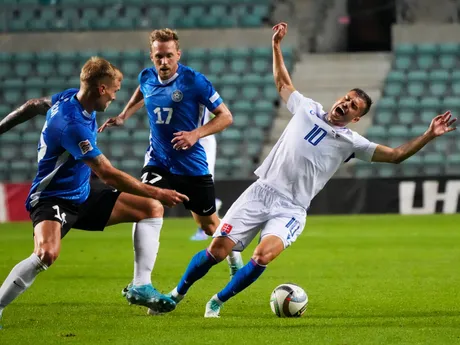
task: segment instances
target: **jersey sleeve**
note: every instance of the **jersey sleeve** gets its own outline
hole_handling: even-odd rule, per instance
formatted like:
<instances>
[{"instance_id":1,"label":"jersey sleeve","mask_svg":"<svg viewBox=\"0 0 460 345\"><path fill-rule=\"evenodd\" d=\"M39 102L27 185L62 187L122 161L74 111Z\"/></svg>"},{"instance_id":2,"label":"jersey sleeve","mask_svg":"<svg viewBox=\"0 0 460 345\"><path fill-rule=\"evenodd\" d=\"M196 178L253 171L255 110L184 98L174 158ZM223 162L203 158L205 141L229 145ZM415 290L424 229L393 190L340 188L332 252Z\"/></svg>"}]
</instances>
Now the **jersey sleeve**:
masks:
<instances>
[{"instance_id":1,"label":"jersey sleeve","mask_svg":"<svg viewBox=\"0 0 460 345\"><path fill-rule=\"evenodd\" d=\"M372 142L355 132L353 132L353 145L355 157L361 160L366 161L371 161L377 145L376 143Z\"/></svg>"},{"instance_id":2,"label":"jersey sleeve","mask_svg":"<svg viewBox=\"0 0 460 345\"><path fill-rule=\"evenodd\" d=\"M195 87L198 93L198 99L199 103L205 105L207 109L212 113L219 105L223 103L223 99L221 98L219 94L214 88L211 82L203 75L198 73L195 78Z\"/></svg>"},{"instance_id":3,"label":"jersey sleeve","mask_svg":"<svg viewBox=\"0 0 460 345\"><path fill-rule=\"evenodd\" d=\"M313 111L315 112L322 112L322 106L318 103L311 99L304 96L299 92L298 91L294 91L290 95L286 105L288 110L294 115L298 110L300 108L304 108L308 107L315 110ZM301 104L305 104L302 107Z\"/></svg>"},{"instance_id":4,"label":"jersey sleeve","mask_svg":"<svg viewBox=\"0 0 460 345\"><path fill-rule=\"evenodd\" d=\"M96 145L95 139L95 135L86 127L80 124L76 123L67 126L64 130L61 137L61 145L77 160L92 158L96 157L101 154L101 152Z\"/></svg>"}]
</instances>

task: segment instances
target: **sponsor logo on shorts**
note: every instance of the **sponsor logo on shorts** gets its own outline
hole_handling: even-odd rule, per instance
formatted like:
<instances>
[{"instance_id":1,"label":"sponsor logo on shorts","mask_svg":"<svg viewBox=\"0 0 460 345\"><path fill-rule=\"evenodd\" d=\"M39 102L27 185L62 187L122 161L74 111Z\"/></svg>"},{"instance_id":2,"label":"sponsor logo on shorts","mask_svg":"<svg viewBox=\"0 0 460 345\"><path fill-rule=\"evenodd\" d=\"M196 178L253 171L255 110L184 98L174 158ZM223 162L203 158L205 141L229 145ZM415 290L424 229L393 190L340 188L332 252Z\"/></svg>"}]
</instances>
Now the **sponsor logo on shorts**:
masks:
<instances>
[{"instance_id":1,"label":"sponsor logo on shorts","mask_svg":"<svg viewBox=\"0 0 460 345\"><path fill-rule=\"evenodd\" d=\"M84 155L89 152L93 150L93 148L89 140L85 140L78 143L79 147L83 155Z\"/></svg>"},{"instance_id":2,"label":"sponsor logo on shorts","mask_svg":"<svg viewBox=\"0 0 460 345\"><path fill-rule=\"evenodd\" d=\"M232 230L233 226L227 223L223 224L223 225L221 229L221 234L224 236L229 234Z\"/></svg>"},{"instance_id":3,"label":"sponsor logo on shorts","mask_svg":"<svg viewBox=\"0 0 460 345\"><path fill-rule=\"evenodd\" d=\"M171 97L174 102L180 102L183 98L183 94L180 90L176 90L172 93Z\"/></svg>"}]
</instances>

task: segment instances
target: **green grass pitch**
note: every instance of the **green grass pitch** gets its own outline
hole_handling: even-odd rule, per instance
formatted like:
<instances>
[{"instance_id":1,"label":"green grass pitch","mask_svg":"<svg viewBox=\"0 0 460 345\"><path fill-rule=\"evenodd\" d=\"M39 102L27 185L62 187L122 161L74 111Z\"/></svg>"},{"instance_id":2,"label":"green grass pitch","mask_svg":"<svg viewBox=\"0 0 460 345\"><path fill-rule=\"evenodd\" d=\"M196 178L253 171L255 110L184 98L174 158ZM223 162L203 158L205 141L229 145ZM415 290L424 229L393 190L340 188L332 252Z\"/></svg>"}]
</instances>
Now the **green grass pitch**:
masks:
<instances>
[{"instance_id":1,"label":"green grass pitch","mask_svg":"<svg viewBox=\"0 0 460 345\"><path fill-rule=\"evenodd\" d=\"M308 217L306 228L295 244L281 255L251 287L228 302L222 310L220 319L203 319L204 307L207 300L228 282L228 269L225 262L214 267L205 278L193 286L185 300L171 314L155 317L147 316L144 307L129 306L119 292L132 278L132 262L131 225L127 224L106 229L103 233L92 233L74 230L64 239L60 258L47 272L41 273L32 287L4 311L4 329L0 331L0 344L258 344L460 344L460 215L437 215L433 216L347 216ZM153 277L155 286L165 292L174 287L193 254L206 246L207 242L192 242L188 239L196 227L191 219L166 219L161 238L161 247ZM0 282L4 279L14 265L31 253L33 245L30 224L0 224ZM310 301L306 314L300 319L281 319L272 314L269 304L270 293L275 286L287 282L297 283L307 291ZM242 254L246 262L252 253L255 243Z\"/></svg>"}]
</instances>

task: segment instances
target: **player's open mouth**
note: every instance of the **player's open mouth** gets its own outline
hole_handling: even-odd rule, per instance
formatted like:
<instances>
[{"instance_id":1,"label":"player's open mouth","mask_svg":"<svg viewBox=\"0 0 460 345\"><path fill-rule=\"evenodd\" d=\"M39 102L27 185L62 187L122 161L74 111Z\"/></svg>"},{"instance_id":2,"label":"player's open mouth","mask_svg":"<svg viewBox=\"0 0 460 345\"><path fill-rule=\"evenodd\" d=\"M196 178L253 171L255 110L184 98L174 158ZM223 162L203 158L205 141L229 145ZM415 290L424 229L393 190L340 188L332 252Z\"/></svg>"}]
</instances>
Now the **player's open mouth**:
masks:
<instances>
[{"instance_id":1,"label":"player's open mouth","mask_svg":"<svg viewBox=\"0 0 460 345\"><path fill-rule=\"evenodd\" d=\"M343 109L341 107L337 106L335 110L335 113L340 116L341 116L341 117L345 115L345 113Z\"/></svg>"}]
</instances>

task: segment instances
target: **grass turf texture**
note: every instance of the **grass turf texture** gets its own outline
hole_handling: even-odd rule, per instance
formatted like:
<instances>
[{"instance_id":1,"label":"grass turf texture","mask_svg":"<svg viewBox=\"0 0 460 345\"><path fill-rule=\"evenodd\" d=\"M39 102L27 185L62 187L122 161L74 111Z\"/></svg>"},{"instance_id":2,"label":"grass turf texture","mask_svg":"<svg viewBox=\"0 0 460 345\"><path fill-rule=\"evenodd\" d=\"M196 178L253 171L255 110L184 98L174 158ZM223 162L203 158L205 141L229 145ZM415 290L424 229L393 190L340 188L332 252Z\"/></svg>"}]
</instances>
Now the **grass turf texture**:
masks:
<instances>
[{"instance_id":1,"label":"grass turf texture","mask_svg":"<svg viewBox=\"0 0 460 345\"><path fill-rule=\"evenodd\" d=\"M106 229L103 234L72 230L63 242L60 259L47 272L41 273L32 287L4 311L4 328L0 333L0 344L285 344L460 344L460 278L459 271L460 215L431 216L392 216L308 217L307 227L296 243L273 262L259 280L224 306L220 319L203 319L206 301L228 282L228 270L225 263L215 266L205 278L193 286L187 297L172 314L154 317L147 316L144 308L128 305L119 292L131 279L132 271L131 226L127 224ZM160 251L153 277L155 286L165 292L174 287L192 255L208 243L188 241L195 228L194 223L187 219L166 219L162 234ZM0 229L0 282L4 279L14 265L30 254L32 247L31 224L1 224ZM270 312L269 299L273 288L284 282L295 282L307 291L310 301L306 314L301 319L279 319ZM245 261L250 258L254 244L243 253Z\"/></svg>"}]
</instances>

